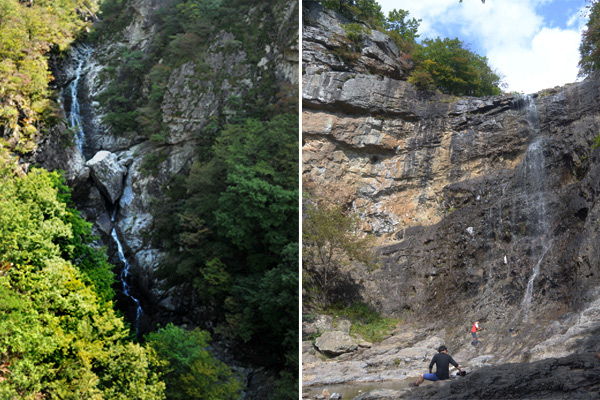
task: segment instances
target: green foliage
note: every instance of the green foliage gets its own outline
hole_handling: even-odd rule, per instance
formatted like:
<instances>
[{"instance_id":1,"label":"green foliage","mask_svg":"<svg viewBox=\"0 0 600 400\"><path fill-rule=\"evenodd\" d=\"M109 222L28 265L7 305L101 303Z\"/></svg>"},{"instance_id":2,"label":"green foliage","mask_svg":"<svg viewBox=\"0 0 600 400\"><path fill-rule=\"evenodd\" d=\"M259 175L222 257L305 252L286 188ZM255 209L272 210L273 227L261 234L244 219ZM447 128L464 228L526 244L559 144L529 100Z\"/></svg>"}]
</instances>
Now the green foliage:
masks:
<instances>
[{"instance_id":1,"label":"green foliage","mask_svg":"<svg viewBox=\"0 0 600 400\"><path fill-rule=\"evenodd\" d=\"M487 58L478 55L464 48L462 42L457 39L442 39L423 39L422 46L418 47L413 56L416 63L416 68L409 78L410 82L422 89L438 89L445 93L457 95L480 96L501 94L500 84L501 78L487 65Z\"/></svg>"},{"instance_id":2,"label":"green foliage","mask_svg":"<svg viewBox=\"0 0 600 400\"><path fill-rule=\"evenodd\" d=\"M21 153L28 153L35 149L40 130L50 124L55 123L54 117L57 106L52 94L47 88L52 77L48 70L47 56L51 53L57 54L67 49L77 36L82 35L87 25L75 11L91 13L96 9L96 1L80 0L35 1L28 5L16 0L0 0L0 124L5 132L18 139L11 144L11 150Z\"/></svg>"},{"instance_id":3,"label":"green foliage","mask_svg":"<svg viewBox=\"0 0 600 400\"><path fill-rule=\"evenodd\" d=\"M374 26L379 26L384 25L385 17L381 10L381 6L374 0L321 0L320 3L325 7L340 12L345 15L363 21L368 22Z\"/></svg>"},{"instance_id":4,"label":"green foliage","mask_svg":"<svg viewBox=\"0 0 600 400\"><path fill-rule=\"evenodd\" d=\"M218 103L206 125L186 133L197 145L195 162L169 181L165 188L166 201L157 200L153 210L154 218L153 241L169 254L160 268L160 276L170 285L189 285L194 297L210 312L220 332L250 348L270 348L269 354L259 362L282 372L277 386L285 398L297 398L299 390L297 379L298 360L297 356L298 264L289 258L298 255L298 85L280 84L272 68L257 67L269 47L298 29L292 25L281 28L274 23L288 2L227 0L176 0L165 3L151 15L156 31L147 53L139 54L130 49L107 56L108 70L103 79L111 80L98 101L109 108L104 121L119 135L143 135L156 145L156 150L144 160L142 166L147 173L158 173L165 156L161 151L170 131L163 121L166 95L172 99L177 95L169 85L183 75L194 95L214 98ZM102 7L104 21L98 27L94 37L106 38L119 28L120 14L132 15L124 1L107 0ZM253 82L241 84L232 77L229 68L216 68L213 60L217 57L243 58L250 78L256 77ZM232 86L243 89L242 93L228 96ZM170 117L179 117L176 109ZM193 69L194 75L184 75ZM196 107L195 99L189 105Z\"/></svg>"},{"instance_id":5,"label":"green foliage","mask_svg":"<svg viewBox=\"0 0 600 400\"><path fill-rule=\"evenodd\" d=\"M263 362L282 371L279 383L286 398L297 398L298 389L296 376L298 364L297 331L298 289L298 114L279 114L266 122L249 118L227 126L221 131L212 148L210 161L195 163L187 177L180 177L171 181L168 201L155 205L155 239L171 253L162 268L165 276L172 284L191 282L204 302L210 302L225 318L220 325L219 332L254 346L272 349L261 358Z\"/></svg>"},{"instance_id":6,"label":"green foliage","mask_svg":"<svg viewBox=\"0 0 600 400\"><path fill-rule=\"evenodd\" d=\"M409 12L401 9L394 9L388 13L388 17L385 26L388 32L394 32L398 34L402 40L410 42L415 42L416 38L420 36L417 33L421 21L414 18L408 19Z\"/></svg>"},{"instance_id":7,"label":"green foliage","mask_svg":"<svg viewBox=\"0 0 600 400\"><path fill-rule=\"evenodd\" d=\"M446 94L474 96L501 95L501 77L490 68L487 58L473 53L464 47L462 42L457 39L426 39L419 44L415 41L419 37L418 30L421 21L414 18L409 19L409 12L401 9L395 9L389 12L387 18L382 14L380 5L374 0L321 0L320 2L324 7L335 10L388 34L405 56L414 60L415 67L408 80L421 90L439 90ZM356 22L345 25L346 37L357 45L362 39L363 25ZM334 54L347 64L352 65L361 55L351 48L341 47L334 50Z\"/></svg>"},{"instance_id":8,"label":"green foliage","mask_svg":"<svg viewBox=\"0 0 600 400\"><path fill-rule=\"evenodd\" d=\"M585 7L589 10L588 22L586 24L586 28L583 32L581 42L579 48L580 56L578 76L585 77L596 70L600 69L600 3L596 0L590 0L590 4Z\"/></svg>"},{"instance_id":9,"label":"green foliage","mask_svg":"<svg viewBox=\"0 0 600 400\"><path fill-rule=\"evenodd\" d=\"M302 255L303 289L307 295L307 301L322 307L332 304L335 300L335 293L340 283L343 267L349 265L351 260L355 260L366 265L370 270L378 267L376 258L371 249L371 238L360 238L357 234L360 221L357 215L344 212L340 205L328 205L324 203L309 203L305 209L302 231L303 247Z\"/></svg>"},{"instance_id":10,"label":"green foliage","mask_svg":"<svg viewBox=\"0 0 600 400\"><path fill-rule=\"evenodd\" d=\"M163 122L161 108L170 75L180 66L188 63L194 66L199 89L204 85L218 97L224 81L231 79L227 70L215 69L212 62L205 62L208 49L212 45L211 54L217 51L214 47L220 36L215 32L227 32L233 34L237 39L219 43L219 49L224 55L239 52L247 57L250 64L256 64L264 55L266 45L277 39L264 24L255 23L254 19L272 13L273 6L267 2L253 5L242 2L214 0L207 1L189 0L176 0L159 9L151 16L157 31L147 54L127 50L110 56L106 61L111 72L103 75L111 79L108 87L97 99L107 111L103 120L119 135L142 134L158 145L167 141L168 129ZM245 118L250 115L262 119L272 117L277 110L272 105L273 99L286 101L293 100L284 112L297 105L297 91L285 94L285 88L276 84L272 70L261 71L261 76L241 99L244 113L230 113L226 104L217 107L215 117L218 130L228 123L235 123L234 118ZM123 0L107 0L101 5L103 21L96 27L92 36L100 40L122 29L124 16L134 15ZM205 132L199 132L199 141L206 150L211 148L215 136L212 122Z\"/></svg>"},{"instance_id":11,"label":"green foliage","mask_svg":"<svg viewBox=\"0 0 600 400\"><path fill-rule=\"evenodd\" d=\"M356 44L360 44L363 32L367 32L364 25L357 23L351 23L344 25L344 26L346 37Z\"/></svg>"},{"instance_id":12,"label":"green foliage","mask_svg":"<svg viewBox=\"0 0 600 400\"><path fill-rule=\"evenodd\" d=\"M147 342L164 362L160 369L163 375L166 386L166 394L168 399L175 399L190 400L194 399L203 400L217 399L222 400L241 398L242 384L227 366L215 358L207 349L210 338L209 332L196 329L188 331L170 324L164 328L150 334Z\"/></svg>"},{"instance_id":13,"label":"green foliage","mask_svg":"<svg viewBox=\"0 0 600 400\"><path fill-rule=\"evenodd\" d=\"M2 268L0 274L0 360L9 372L3 374L0 392L2 398L36 399L40 398L91 399L112 398L163 399L164 386L156 370L160 362L150 348L128 342L129 332L122 319L116 316L109 298L112 294L109 283L113 280L106 260L95 251L83 249L90 242L89 227L67 203L69 196L61 177L56 173L33 169L28 175L18 176L12 173L14 162L4 150L0 153L0 253Z\"/></svg>"},{"instance_id":14,"label":"green foliage","mask_svg":"<svg viewBox=\"0 0 600 400\"><path fill-rule=\"evenodd\" d=\"M592 148L595 148L600 146L600 132L594 139L594 145L593 143Z\"/></svg>"},{"instance_id":15,"label":"green foliage","mask_svg":"<svg viewBox=\"0 0 600 400\"><path fill-rule=\"evenodd\" d=\"M334 304L324 310L326 313L334 316L334 323L337 318L344 317L348 318L352 323L351 330L351 334L357 334L369 342L376 343L380 342L391 334L395 328L397 324L402 322L402 319L384 317L365 303L355 302L346 308L343 304L339 303Z\"/></svg>"}]
</instances>

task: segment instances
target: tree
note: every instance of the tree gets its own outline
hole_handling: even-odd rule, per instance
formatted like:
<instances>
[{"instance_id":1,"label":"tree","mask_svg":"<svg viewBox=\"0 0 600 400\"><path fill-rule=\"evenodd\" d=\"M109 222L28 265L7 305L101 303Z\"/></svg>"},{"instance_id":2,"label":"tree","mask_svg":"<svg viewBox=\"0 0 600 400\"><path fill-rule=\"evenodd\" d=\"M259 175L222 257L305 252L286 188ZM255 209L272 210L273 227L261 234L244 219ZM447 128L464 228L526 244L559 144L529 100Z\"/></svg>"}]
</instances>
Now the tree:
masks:
<instances>
[{"instance_id":1,"label":"tree","mask_svg":"<svg viewBox=\"0 0 600 400\"><path fill-rule=\"evenodd\" d=\"M110 286L112 275L105 259L92 249L83 250L91 244L90 226L67 203L69 195L60 174L32 168L27 175L15 173L14 162L4 149L0 149L0 255L3 267L0 271L0 359L10 372L3 374L0 387L0 398L81 398L92 399L111 398L164 399L164 385L160 380L156 370L159 361L152 350L129 340L129 329L112 307Z\"/></svg>"},{"instance_id":2,"label":"tree","mask_svg":"<svg viewBox=\"0 0 600 400\"><path fill-rule=\"evenodd\" d=\"M148 344L164 362L161 369L166 385L166 394L168 399L174 400L179 399L188 400L210 400L214 399L225 400L239 399L241 395L242 385L240 381L226 365L217 359L207 348L211 339L209 333L198 329L188 330L170 324L165 327L148 335Z\"/></svg>"},{"instance_id":3,"label":"tree","mask_svg":"<svg viewBox=\"0 0 600 400\"><path fill-rule=\"evenodd\" d=\"M360 219L354 214L346 213L340 205L329 205L321 203L309 203L305 208L305 218L302 225L303 251L302 255L303 287L310 299L318 306L324 307L337 301L336 292L340 285L343 273L342 269L354 260L363 264L369 269L377 269L377 260L371 248L373 241L369 238L362 238L358 237Z\"/></svg>"},{"instance_id":4,"label":"tree","mask_svg":"<svg viewBox=\"0 0 600 400\"><path fill-rule=\"evenodd\" d=\"M589 5L587 7L589 11L589 18L585 29L582 34L582 38L579 48L580 56L578 77L585 77L597 70L600 69L600 3L596 0L591 0Z\"/></svg>"},{"instance_id":5,"label":"tree","mask_svg":"<svg viewBox=\"0 0 600 400\"><path fill-rule=\"evenodd\" d=\"M463 47L463 43L458 39L438 39L425 39L415 52L414 56L416 67L408 81L423 89L438 89L447 94L475 96L497 95L503 93L500 88L501 78L489 67L486 57L479 56Z\"/></svg>"},{"instance_id":6,"label":"tree","mask_svg":"<svg viewBox=\"0 0 600 400\"><path fill-rule=\"evenodd\" d=\"M386 29L397 33L403 40L413 42L419 36L417 33L421 20L421 19L418 20L414 18L408 20L409 11L398 9L400 10L394 9L388 13L388 17L386 21Z\"/></svg>"},{"instance_id":7,"label":"tree","mask_svg":"<svg viewBox=\"0 0 600 400\"><path fill-rule=\"evenodd\" d=\"M381 7L376 0L321 0L320 3L325 7L339 12L349 17L357 18L362 21L369 22L377 26L382 26L385 22L385 17L381 10Z\"/></svg>"}]
</instances>

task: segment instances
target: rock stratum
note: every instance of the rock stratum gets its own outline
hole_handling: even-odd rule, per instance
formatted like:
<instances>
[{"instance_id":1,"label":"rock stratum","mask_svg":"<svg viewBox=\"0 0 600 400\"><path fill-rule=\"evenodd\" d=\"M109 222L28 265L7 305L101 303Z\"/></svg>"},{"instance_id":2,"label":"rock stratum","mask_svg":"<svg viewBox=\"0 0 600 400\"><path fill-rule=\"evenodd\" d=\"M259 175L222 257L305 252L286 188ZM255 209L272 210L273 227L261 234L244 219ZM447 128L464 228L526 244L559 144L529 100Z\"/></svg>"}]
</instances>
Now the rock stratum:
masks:
<instances>
[{"instance_id":1,"label":"rock stratum","mask_svg":"<svg viewBox=\"0 0 600 400\"><path fill-rule=\"evenodd\" d=\"M303 8L303 184L319 197L339 202L360 215L364 231L377 237L382 267L370 274L358 265L350 271L357 285L353 299L365 301L386 315L402 316L413 326L398 327L394 345L381 344L333 358L328 369L331 374L337 364L356 369L348 381L397 379L424 373L438 343L445 343L459 363L481 368L480 373L435 389L422 388L405 396L468 398L520 398L515 394L500 396L501 387L518 386L539 377L522 398L561 398L573 390L598 393L599 358L594 354L600 334L600 308L598 286L600 278L600 148L592 146L600 131L600 75L595 74L580 82L528 95L508 95L480 98L462 98L417 90L405 80L410 68L409 60L382 34L363 35L360 51L351 58L338 56L349 48L343 29L346 19L312 4ZM317 376L317 381L304 379L305 385L324 384L321 362L305 355L304 376ZM483 322L482 343L477 350L470 345L469 327L477 319ZM426 344L399 338L414 329L438 340ZM562 389L545 383L559 378L546 370L566 372ZM386 362L373 360L377 346L387 346ZM511 381L508 369L522 378ZM402 357L401 352L418 353L415 357Z\"/></svg>"}]
</instances>

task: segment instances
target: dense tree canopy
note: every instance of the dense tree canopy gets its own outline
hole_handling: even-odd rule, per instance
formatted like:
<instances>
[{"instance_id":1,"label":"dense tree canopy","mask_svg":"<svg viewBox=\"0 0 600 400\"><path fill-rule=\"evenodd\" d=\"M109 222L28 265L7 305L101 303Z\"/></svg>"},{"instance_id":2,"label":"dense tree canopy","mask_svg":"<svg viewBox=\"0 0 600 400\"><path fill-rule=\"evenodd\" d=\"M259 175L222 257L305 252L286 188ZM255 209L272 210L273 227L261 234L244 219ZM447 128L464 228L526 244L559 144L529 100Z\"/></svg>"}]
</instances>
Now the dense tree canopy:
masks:
<instances>
[{"instance_id":1,"label":"dense tree canopy","mask_svg":"<svg viewBox=\"0 0 600 400\"><path fill-rule=\"evenodd\" d=\"M221 324L220 332L263 349L271 349L261 358L272 366L279 366L282 374L280 398L295 398L297 391L298 344L297 319L298 301L298 165L297 150L298 115L285 113L277 115L266 122L250 118L224 127L212 148L214 156L210 161L196 163L187 177L172 182L168 200L157 205L156 236L171 254L163 266L164 275L174 284L191 281L202 299L213 304L227 316Z\"/></svg>"},{"instance_id":2,"label":"dense tree canopy","mask_svg":"<svg viewBox=\"0 0 600 400\"><path fill-rule=\"evenodd\" d=\"M163 399L164 386L156 369L160 361L151 348L130 342L128 328L122 319L115 314L110 301L112 277L108 263L100 251L90 248L90 226L81 220L77 212L67 206L68 197L60 175L42 170L33 170L27 175L19 176L14 173L14 160L3 150L0 162L0 253L2 269L0 273L0 367L0 397L34 399L49 396L53 398L124 398Z\"/></svg>"},{"instance_id":3,"label":"dense tree canopy","mask_svg":"<svg viewBox=\"0 0 600 400\"><path fill-rule=\"evenodd\" d=\"M171 73L186 62L195 65L198 85L224 99L205 128L193 134L198 143L197 158L188 170L172 178L165 189L166 199L158 199L153 212L155 245L169 253L160 269L168 285L190 285L195 299L202 305L203 310L210 310L218 332L239 343L245 349L256 349L262 363L282 374L274 395L278 398L298 398L298 338L297 326L298 294L298 118L297 87L277 81L272 68L256 68L265 53L285 32L274 32L272 24L263 22L276 20L274 9L288 3L263 0L251 2L240 0L176 0L154 12L152 19L157 31L149 50L145 53L127 48L105 60L109 65L103 76L109 80L108 88L98 99L108 112L104 120L118 134L143 133L157 146L156 157L149 157L144 164L150 174L155 172L160 159L159 147L165 143L170 129L164 125L160 109ZM242 51L247 56L251 89L238 96L219 92L222 82L229 79L227 71L213 68L212 59L218 32L228 32L235 38L227 43L230 49ZM91 35L96 40L104 40L119 31L133 14L125 0L106 0L102 5L102 21ZM172 380L167 378L167 394Z\"/></svg>"},{"instance_id":4,"label":"dense tree canopy","mask_svg":"<svg viewBox=\"0 0 600 400\"><path fill-rule=\"evenodd\" d=\"M53 99L53 93L47 89L52 77L48 71L47 55L52 52L57 53L64 51L89 24L83 21L78 13L93 13L97 6L95 0L41 0L33 2L23 2L16 0L0 0L0 123L3 138L10 136L18 139L7 144L11 149L20 153L26 153L34 149L42 127L56 122L58 105Z\"/></svg>"},{"instance_id":5,"label":"dense tree canopy","mask_svg":"<svg viewBox=\"0 0 600 400\"><path fill-rule=\"evenodd\" d=\"M424 39L422 45L417 48L414 54L416 66L408 81L423 89L438 89L445 93L472 96L480 96L501 94L500 84L501 78L487 65L487 58L478 55L464 48L462 42L457 39Z\"/></svg>"}]
</instances>

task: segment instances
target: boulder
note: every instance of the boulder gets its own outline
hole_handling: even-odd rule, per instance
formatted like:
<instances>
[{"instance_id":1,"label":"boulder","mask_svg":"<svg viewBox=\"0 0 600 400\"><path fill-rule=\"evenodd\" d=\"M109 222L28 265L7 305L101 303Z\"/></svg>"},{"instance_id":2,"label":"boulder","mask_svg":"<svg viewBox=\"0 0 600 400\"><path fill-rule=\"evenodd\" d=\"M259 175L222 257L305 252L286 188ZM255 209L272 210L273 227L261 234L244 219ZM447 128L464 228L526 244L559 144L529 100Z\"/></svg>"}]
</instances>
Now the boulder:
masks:
<instances>
[{"instance_id":1,"label":"boulder","mask_svg":"<svg viewBox=\"0 0 600 400\"><path fill-rule=\"evenodd\" d=\"M324 332L315 342L315 345L321 352L332 355L338 355L354 351L358 348L358 343L347 333L339 331Z\"/></svg>"},{"instance_id":2,"label":"boulder","mask_svg":"<svg viewBox=\"0 0 600 400\"><path fill-rule=\"evenodd\" d=\"M122 194L124 182L124 178L127 172L126 168L119 163L117 156L113 153L106 151L99 151L93 158L86 163L86 166L90 168L92 178L102 193L111 204L115 204Z\"/></svg>"}]
</instances>

